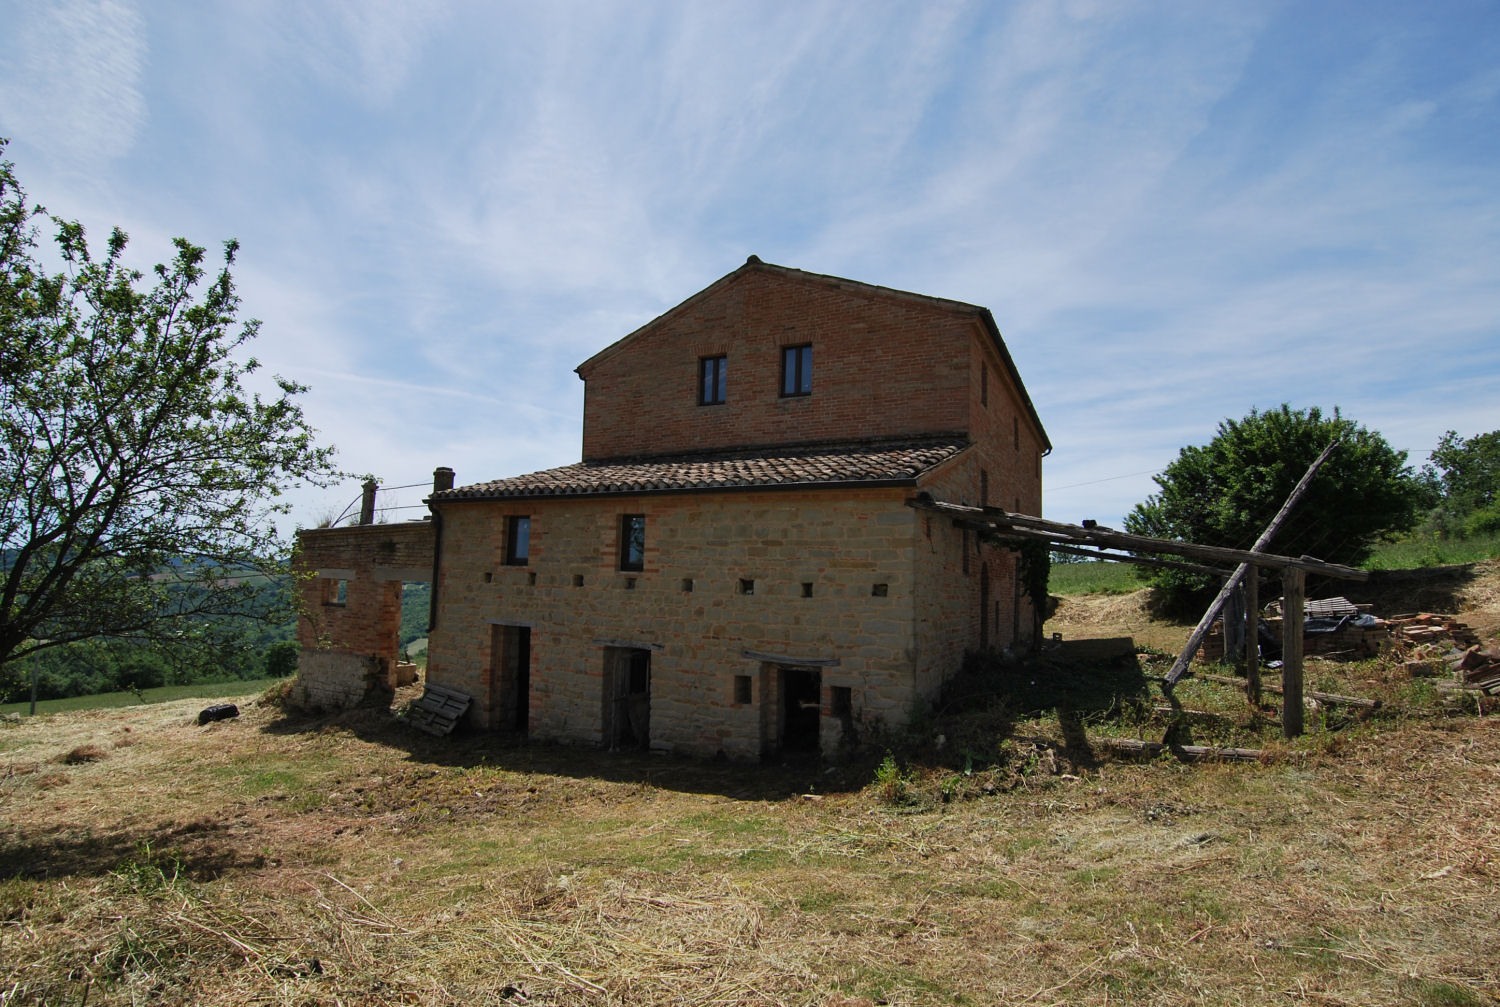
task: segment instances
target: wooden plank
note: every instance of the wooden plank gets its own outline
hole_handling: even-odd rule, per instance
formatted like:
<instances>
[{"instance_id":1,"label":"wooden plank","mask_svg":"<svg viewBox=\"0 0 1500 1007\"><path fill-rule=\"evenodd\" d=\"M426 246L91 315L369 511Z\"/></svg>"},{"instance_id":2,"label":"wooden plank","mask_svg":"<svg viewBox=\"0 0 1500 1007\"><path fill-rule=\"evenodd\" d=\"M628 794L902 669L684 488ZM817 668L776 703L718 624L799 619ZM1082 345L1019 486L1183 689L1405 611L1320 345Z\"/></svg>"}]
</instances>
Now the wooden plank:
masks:
<instances>
[{"instance_id":1,"label":"wooden plank","mask_svg":"<svg viewBox=\"0 0 1500 1007\"><path fill-rule=\"evenodd\" d=\"M1283 733L1286 738L1300 737L1304 730L1303 685L1303 609L1305 582L1305 573L1300 567L1291 567L1283 575L1283 639L1282 643L1283 663Z\"/></svg>"},{"instance_id":2,"label":"wooden plank","mask_svg":"<svg viewBox=\"0 0 1500 1007\"><path fill-rule=\"evenodd\" d=\"M1196 760L1261 761L1264 753L1259 749L1226 748L1188 745L1171 745L1134 739L1102 737L1091 740L1115 750L1157 756L1167 751L1182 758Z\"/></svg>"}]
</instances>

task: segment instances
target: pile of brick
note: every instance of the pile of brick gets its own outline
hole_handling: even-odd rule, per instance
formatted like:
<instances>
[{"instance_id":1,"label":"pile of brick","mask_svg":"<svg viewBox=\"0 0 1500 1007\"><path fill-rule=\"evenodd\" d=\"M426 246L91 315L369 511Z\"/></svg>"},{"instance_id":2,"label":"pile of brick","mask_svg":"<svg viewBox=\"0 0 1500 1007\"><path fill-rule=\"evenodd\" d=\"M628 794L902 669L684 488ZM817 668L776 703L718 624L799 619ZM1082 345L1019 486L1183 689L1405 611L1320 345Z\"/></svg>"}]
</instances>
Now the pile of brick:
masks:
<instances>
[{"instance_id":1,"label":"pile of brick","mask_svg":"<svg viewBox=\"0 0 1500 1007\"><path fill-rule=\"evenodd\" d=\"M1452 683L1442 683L1446 689L1481 691L1488 695L1500 694L1500 652L1494 647L1484 647L1472 628L1452 616L1432 613L1418 613L1394 617L1391 621L1397 646L1407 657L1406 668L1413 674L1424 674L1445 665L1453 674Z\"/></svg>"}]
</instances>

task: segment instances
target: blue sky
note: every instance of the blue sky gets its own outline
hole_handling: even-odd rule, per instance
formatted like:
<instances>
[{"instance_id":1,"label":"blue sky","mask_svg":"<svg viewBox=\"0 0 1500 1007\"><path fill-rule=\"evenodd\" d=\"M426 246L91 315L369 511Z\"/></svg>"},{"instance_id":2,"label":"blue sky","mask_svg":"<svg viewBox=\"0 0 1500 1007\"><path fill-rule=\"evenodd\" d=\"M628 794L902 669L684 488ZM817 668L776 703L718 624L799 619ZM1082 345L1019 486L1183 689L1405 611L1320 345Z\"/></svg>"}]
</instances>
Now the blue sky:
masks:
<instances>
[{"instance_id":1,"label":"blue sky","mask_svg":"<svg viewBox=\"0 0 1500 1007\"><path fill-rule=\"evenodd\" d=\"M773 262L991 307L1056 448L1045 466L1048 516L1117 523L1183 444L1207 442L1221 419L1279 405L1338 407L1421 462L1447 428L1467 436L1500 427L1500 7L1493 3L659 3L175 2L0 2L0 131L30 196L102 237L118 223L143 264L167 258L175 234L208 245L238 237L244 310L265 322L254 351L268 369L311 384L304 406L345 467L395 484L425 481L443 463L467 483L568 463L580 454L581 360L755 255ZM297 519L308 524L357 494L355 485L297 496Z\"/></svg>"}]
</instances>

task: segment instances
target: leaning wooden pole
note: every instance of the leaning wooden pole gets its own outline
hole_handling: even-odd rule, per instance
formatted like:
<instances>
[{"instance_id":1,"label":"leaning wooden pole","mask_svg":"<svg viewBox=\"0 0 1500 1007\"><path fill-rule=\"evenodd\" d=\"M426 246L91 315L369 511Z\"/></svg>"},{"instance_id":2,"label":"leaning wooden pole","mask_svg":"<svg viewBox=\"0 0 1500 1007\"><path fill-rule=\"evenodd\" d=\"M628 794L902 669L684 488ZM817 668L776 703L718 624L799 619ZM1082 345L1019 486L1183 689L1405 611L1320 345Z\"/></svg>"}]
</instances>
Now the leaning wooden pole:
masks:
<instances>
[{"instance_id":1,"label":"leaning wooden pole","mask_svg":"<svg viewBox=\"0 0 1500 1007\"><path fill-rule=\"evenodd\" d=\"M1168 689L1175 685L1186 672L1193 656L1200 646L1229 595L1244 579L1251 567L1250 563L1241 563L1225 583L1189 637L1186 645L1168 673L1165 682ZM1340 442L1336 437L1319 455L1293 489L1284 504L1251 548L1250 552L1264 552L1309 486L1317 472Z\"/></svg>"}]
</instances>

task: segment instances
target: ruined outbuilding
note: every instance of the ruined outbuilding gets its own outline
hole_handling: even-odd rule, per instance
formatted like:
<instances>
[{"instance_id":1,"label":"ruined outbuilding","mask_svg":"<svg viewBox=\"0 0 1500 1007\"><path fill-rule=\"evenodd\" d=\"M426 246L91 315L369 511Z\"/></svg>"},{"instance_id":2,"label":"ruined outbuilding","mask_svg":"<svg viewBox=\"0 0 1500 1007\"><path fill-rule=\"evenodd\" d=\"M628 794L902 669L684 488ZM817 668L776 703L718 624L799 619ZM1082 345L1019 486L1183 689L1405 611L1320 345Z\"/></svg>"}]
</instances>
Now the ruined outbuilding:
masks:
<instances>
[{"instance_id":1,"label":"ruined outbuilding","mask_svg":"<svg viewBox=\"0 0 1500 1007\"><path fill-rule=\"evenodd\" d=\"M1040 515L1042 458L1051 446L992 317L986 308L763 263L754 259L584 362L576 371L586 383L582 461L561 468L454 487L440 469L427 521L306 531L300 535L306 609L299 690L324 707L378 699L390 686L401 580L431 580L433 591L428 680L474 698L466 716L470 727L565 741L751 760L797 749L832 751L845 737L876 724L901 725L919 701L933 697L969 650L1024 644L1035 622L1019 586L1015 554L906 504L916 494Z\"/></svg>"}]
</instances>

